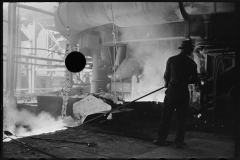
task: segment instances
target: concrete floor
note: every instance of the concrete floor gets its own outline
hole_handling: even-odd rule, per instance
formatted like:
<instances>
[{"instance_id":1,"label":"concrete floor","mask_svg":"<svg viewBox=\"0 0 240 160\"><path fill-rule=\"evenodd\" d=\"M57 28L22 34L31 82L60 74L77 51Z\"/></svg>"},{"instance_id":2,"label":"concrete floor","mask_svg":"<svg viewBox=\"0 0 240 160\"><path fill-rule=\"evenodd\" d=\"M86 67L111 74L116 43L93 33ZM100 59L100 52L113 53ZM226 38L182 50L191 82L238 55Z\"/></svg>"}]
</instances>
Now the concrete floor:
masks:
<instances>
[{"instance_id":1,"label":"concrete floor","mask_svg":"<svg viewBox=\"0 0 240 160\"><path fill-rule=\"evenodd\" d=\"M216 141L210 140L206 140L193 138L191 139L186 139L186 141L184 141L188 144L181 149L177 149L172 146L166 147L158 147L157 149L153 149L152 151L133 157L136 158L161 158L159 157L166 158L232 158L234 154L234 143L232 142Z\"/></svg>"},{"instance_id":2,"label":"concrete floor","mask_svg":"<svg viewBox=\"0 0 240 160\"><path fill-rule=\"evenodd\" d=\"M155 146L151 141L156 137L156 124L142 125L143 126L148 126L149 128L140 129L129 126L133 129L125 128L121 128L127 124L118 125L120 124L112 122L98 124L94 123L73 128L69 128L66 130L58 131L51 133L34 136L33 137L57 139L63 139L78 142L96 142L97 146L93 147L89 147L85 145L54 141L49 141L32 139L29 137L22 138L18 140L49 153L60 158L134 158L140 159L141 158L233 158L234 154L234 142L233 137L219 135L199 132L187 131L185 142L188 144L181 149L174 148L173 144L165 147ZM50 157L36 151L29 150L20 146L15 142L3 142L3 158L45 158L49 159ZM174 140L174 130L171 131L167 140ZM153 125L155 128L152 129Z\"/></svg>"}]
</instances>

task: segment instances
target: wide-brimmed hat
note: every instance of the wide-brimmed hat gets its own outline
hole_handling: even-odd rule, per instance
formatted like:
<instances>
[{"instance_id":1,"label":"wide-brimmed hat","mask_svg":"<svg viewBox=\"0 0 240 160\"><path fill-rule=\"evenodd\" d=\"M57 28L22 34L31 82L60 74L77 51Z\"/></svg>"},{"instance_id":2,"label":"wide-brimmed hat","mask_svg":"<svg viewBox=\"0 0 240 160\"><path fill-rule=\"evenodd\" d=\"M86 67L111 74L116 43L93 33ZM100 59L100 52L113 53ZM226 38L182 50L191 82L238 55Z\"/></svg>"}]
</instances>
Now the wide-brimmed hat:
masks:
<instances>
[{"instance_id":1,"label":"wide-brimmed hat","mask_svg":"<svg viewBox=\"0 0 240 160\"><path fill-rule=\"evenodd\" d=\"M183 44L179 47L178 48L178 49L191 48L196 47L192 45L192 41L190 40L185 40L181 43Z\"/></svg>"}]
</instances>

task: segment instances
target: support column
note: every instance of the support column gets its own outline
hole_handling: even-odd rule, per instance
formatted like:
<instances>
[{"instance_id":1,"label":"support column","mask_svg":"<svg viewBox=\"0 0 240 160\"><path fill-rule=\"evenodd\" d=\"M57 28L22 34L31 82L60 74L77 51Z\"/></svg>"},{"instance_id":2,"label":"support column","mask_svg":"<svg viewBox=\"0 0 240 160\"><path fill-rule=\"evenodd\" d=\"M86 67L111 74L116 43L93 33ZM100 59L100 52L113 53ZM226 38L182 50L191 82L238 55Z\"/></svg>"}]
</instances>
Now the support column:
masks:
<instances>
[{"instance_id":1,"label":"support column","mask_svg":"<svg viewBox=\"0 0 240 160\"><path fill-rule=\"evenodd\" d=\"M91 88L91 93L97 93L103 91L103 92L107 92L107 85L108 81L107 72L108 71L107 68L103 68L99 67L100 63L100 49L92 49L92 53L93 67L92 75Z\"/></svg>"},{"instance_id":2,"label":"support column","mask_svg":"<svg viewBox=\"0 0 240 160\"><path fill-rule=\"evenodd\" d=\"M98 50L94 49L92 49L92 53L93 67L92 75L91 88L91 93L97 93L99 90L99 85L98 87L99 78L98 67L99 63L98 65L99 59L99 54L100 54Z\"/></svg>"},{"instance_id":3,"label":"support column","mask_svg":"<svg viewBox=\"0 0 240 160\"><path fill-rule=\"evenodd\" d=\"M85 50L86 52L86 49L83 48L87 48L91 53L93 65L92 74L91 88L90 92L93 93L97 93L101 91L101 90L106 91L107 91L106 84L107 86L107 69L103 69L99 67L99 62L101 51L100 42L100 38L98 34L93 32L91 34L87 34L79 39L79 45L81 49L79 50ZM88 54L88 52L85 53Z\"/></svg>"},{"instance_id":4,"label":"support column","mask_svg":"<svg viewBox=\"0 0 240 160\"><path fill-rule=\"evenodd\" d=\"M32 66L30 63L28 66L28 93L32 93ZM30 41L31 44L30 45L31 49L32 47L32 38ZM32 63L32 59L28 59L28 61L26 61ZM32 53L32 48L31 51Z\"/></svg>"},{"instance_id":5,"label":"support column","mask_svg":"<svg viewBox=\"0 0 240 160\"><path fill-rule=\"evenodd\" d=\"M74 51L74 48L76 48L78 43L79 37L79 35L77 34L72 34L74 35L70 34L69 36L69 40L71 48L71 51ZM70 71L69 76L71 87L72 88L74 83L73 82L73 73L71 72Z\"/></svg>"},{"instance_id":6,"label":"support column","mask_svg":"<svg viewBox=\"0 0 240 160\"><path fill-rule=\"evenodd\" d=\"M37 54L37 48L36 50L37 46L37 30L36 26L37 28L36 24L35 19L34 17L33 26L33 32L34 36L33 34L32 48L34 48L34 51L31 53L35 54L31 56L36 56ZM31 80L32 79L31 83L32 81L31 86L31 93L34 93L35 85L35 79L36 75L35 77L36 74L35 69L35 65L32 65L32 71L31 78L32 76ZM31 61L36 64L36 59L32 59Z\"/></svg>"},{"instance_id":7,"label":"support column","mask_svg":"<svg viewBox=\"0 0 240 160\"><path fill-rule=\"evenodd\" d=\"M15 40L16 34L16 21L17 23L16 14L16 3L9 3L8 10L8 52L7 65L6 82L6 95L9 96L13 97L14 95L14 78L15 60L15 54L16 38Z\"/></svg>"}]
</instances>

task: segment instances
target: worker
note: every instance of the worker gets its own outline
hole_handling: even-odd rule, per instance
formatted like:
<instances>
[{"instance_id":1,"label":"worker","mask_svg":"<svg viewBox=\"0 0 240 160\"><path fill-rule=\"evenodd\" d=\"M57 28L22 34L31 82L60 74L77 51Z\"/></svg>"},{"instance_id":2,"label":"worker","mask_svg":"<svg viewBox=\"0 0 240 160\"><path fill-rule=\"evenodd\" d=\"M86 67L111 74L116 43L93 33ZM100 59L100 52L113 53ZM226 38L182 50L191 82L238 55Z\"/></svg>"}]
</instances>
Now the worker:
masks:
<instances>
[{"instance_id":1,"label":"worker","mask_svg":"<svg viewBox=\"0 0 240 160\"><path fill-rule=\"evenodd\" d=\"M171 57L167 60L165 74L164 72L165 87L167 88L165 92L164 105L162 111L161 121L160 122L157 135L157 139L152 142L155 144L161 146L167 145L166 141L170 127L171 120L174 112L176 109L177 117L177 130L175 138L175 148L181 148L183 144L185 135L185 126L189 101L189 95L188 84L194 84L194 83L198 84L199 82L196 63L189 57L193 51L193 47L191 40L184 40L179 48L181 50L180 54Z\"/></svg>"}]
</instances>

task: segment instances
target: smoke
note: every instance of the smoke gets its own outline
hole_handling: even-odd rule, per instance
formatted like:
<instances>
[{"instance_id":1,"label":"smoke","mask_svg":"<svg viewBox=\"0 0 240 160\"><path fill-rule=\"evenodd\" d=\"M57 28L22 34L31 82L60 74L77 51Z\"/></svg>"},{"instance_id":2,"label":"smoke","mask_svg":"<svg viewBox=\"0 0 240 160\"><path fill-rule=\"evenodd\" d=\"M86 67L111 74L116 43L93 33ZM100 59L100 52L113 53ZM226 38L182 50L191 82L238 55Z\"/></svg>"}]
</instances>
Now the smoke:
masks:
<instances>
[{"instance_id":1,"label":"smoke","mask_svg":"<svg viewBox=\"0 0 240 160\"><path fill-rule=\"evenodd\" d=\"M10 99L4 98L3 109L3 129L9 131L15 135L20 136L25 136L36 135L44 133L52 132L57 130L66 129L66 124L64 121L64 119L60 118L60 117L56 119L52 117L49 113L45 112L42 112L37 115L33 113L32 113L25 109L19 110L17 108L16 101L12 99Z\"/></svg>"},{"instance_id":2,"label":"smoke","mask_svg":"<svg viewBox=\"0 0 240 160\"><path fill-rule=\"evenodd\" d=\"M127 57L133 58L137 61L138 65L138 69L142 71L138 76L140 81L135 85L137 85L136 98L140 97L157 89L164 86L164 81L163 77L165 70L166 66L166 62L169 57L178 53L177 46L165 47L169 44L175 40L165 40L143 41L139 41L140 37L146 39L150 37L158 32L157 28L153 27L148 27L143 25L140 27L134 27L134 29L130 28L126 30L122 30L121 34L121 38L127 40L137 40L134 42L128 42L127 47ZM165 94L165 89L164 89L154 94L148 96L140 100L142 101L158 101L163 102ZM130 97L126 98L129 99Z\"/></svg>"},{"instance_id":3,"label":"smoke","mask_svg":"<svg viewBox=\"0 0 240 160\"><path fill-rule=\"evenodd\" d=\"M145 47L145 56L142 56L144 60L145 61L141 61L143 65L143 71L141 77L140 75L139 85L138 83L139 88L141 88L138 94L141 96L145 94L153 91L163 86L164 86L164 81L163 77L165 69L166 63L166 58L163 51L162 51L157 48L151 47L153 48L146 49L149 47ZM146 101L146 100L153 101L161 101L162 103L164 96L164 91L166 90L161 90L156 93L149 96L141 100Z\"/></svg>"}]
</instances>

